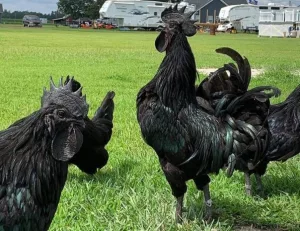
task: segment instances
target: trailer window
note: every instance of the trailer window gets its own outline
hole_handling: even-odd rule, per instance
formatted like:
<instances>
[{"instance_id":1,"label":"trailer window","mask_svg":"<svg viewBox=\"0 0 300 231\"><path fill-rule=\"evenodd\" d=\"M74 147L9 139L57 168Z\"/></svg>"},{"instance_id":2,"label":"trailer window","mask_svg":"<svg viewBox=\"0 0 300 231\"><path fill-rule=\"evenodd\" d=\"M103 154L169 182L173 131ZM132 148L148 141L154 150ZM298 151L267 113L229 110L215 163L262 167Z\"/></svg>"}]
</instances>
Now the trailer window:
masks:
<instances>
[{"instance_id":1,"label":"trailer window","mask_svg":"<svg viewBox=\"0 0 300 231\"><path fill-rule=\"evenodd\" d=\"M278 7L271 7L271 10L280 10L280 8Z\"/></svg>"},{"instance_id":2,"label":"trailer window","mask_svg":"<svg viewBox=\"0 0 300 231\"><path fill-rule=\"evenodd\" d=\"M268 9L268 7L266 6L263 6L259 7L259 9Z\"/></svg>"},{"instance_id":3,"label":"trailer window","mask_svg":"<svg viewBox=\"0 0 300 231\"><path fill-rule=\"evenodd\" d=\"M154 16L157 16L157 12L154 12Z\"/></svg>"},{"instance_id":4,"label":"trailer window","mask_svg":"<svg viewBox=\"0 0 300 231\"><path fill-rule=\"evenodd\" d=\"M162 6L162 3L155 3L155 5L160 6Z\"/></svg>"}]
</instances>

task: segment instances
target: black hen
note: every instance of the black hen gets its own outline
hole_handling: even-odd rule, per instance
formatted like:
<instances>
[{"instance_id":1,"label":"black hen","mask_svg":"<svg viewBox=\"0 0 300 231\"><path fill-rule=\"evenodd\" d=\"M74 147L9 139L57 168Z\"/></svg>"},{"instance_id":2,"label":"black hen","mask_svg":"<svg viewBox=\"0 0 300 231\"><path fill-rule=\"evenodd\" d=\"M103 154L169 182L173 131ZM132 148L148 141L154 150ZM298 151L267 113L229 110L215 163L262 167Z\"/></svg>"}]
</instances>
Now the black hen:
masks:
<instances>
[{"instance_id":1,"label":"black hen","mask_svg":"<svg viewBox=\"0 0 300 231\"><path fill-rule=\"evenodd\" d=\"M67 177L68 167L68 161L78 152L82 145L83 141L83 136L81 132L85 125L83 118L87 117L88 107L85 98L80 96L81 90L74 92L71 91L72 80L68 85L62 86L62 81L57 88L51 79L50 89L49 93L45 88L42 100L41 109L20 120L5 130L0 132L0 230L26 230L30 231L39 230L48 230L57 208L62 191Z\"/></svg>"},{"instance_id":2,"label":"black hen","mask_svg":"<svg viewBox=\"0 0 300 231\"><path fill-rule=\"evenodd\" d=\"M270 109L270 113L268 117L268 123L271 136L270 137L270 141L266 155L263 161L252 171L255 175L256 180L258 189L261 195L263 195L263 187L261 177L266 172L267 166L270 161L285 161L290 158L296 155L300 152L300 143L299 145L300 137L300 84L287 98L284 102L275 105L271 105ZM251 190L251 185L250 176L246 174L245 176L246 184Z\"/></svg>"},{"instance_id":3,"label":"black hen","mask_svg":"<svg viewBox=\"0 0 300 231\"><path fill-rule=\"evenodd\" d=\"M85 128L82 132L83 136L83 142L82 146L80 150L69 162L77 166L81 170L89 174L94 174L99 169L106 165L109 156L105 146L109 141L112 135L113 121L114 103L113 99L116 94L112 91L107 93L100 106L97 110L94 116L91 121L88 117L84 118L85 124ZM81 84L77 81L73 79L72 84L72 91L76 91L81 88ZM69 82L70 79L68 75L65 84Z\"/></svg>"},{"instance_id":4,"label":"black hen","mask_svg":"<svg viewBox=\"0 0 300 231\"><path fill-rule=\"evenodd\" d=\"M225 47L215 50L219 53L222 53L227 55L233 59L237 64L237 68L234 63L225 64L224 67L218 69L203 80L197 90L196 94L202 97L209 102L209 105L215 110L214 113L218 115L220 113L220 109L224 107L223 105L226 101L223 96L226 95L240 96L244 94L246 95L253 92L253 90L247 92L251 77L251 67L247 58L243 58L238 52L230 48ZM262 154L265 153L267 142L265 142L265 138L268 125L267 117L269 112L268 104L259 103L256 101L261 101L260 96L256 94L256 96L247 100L245 106L235 108L235 112L231 115L252 125L252 130L249 134L248 138L244 136L240 138L254 139L256 143L254 144L261 147L261 152L259 155L259 149L257 149L253 146L245 146L243 152L253 152L250 156L242 156L236 159L237 162L235 168L245 173L245 179L246 183L245 187L247 195L251 195L251 189L250 174L255 173L263 174L266 169L266 156ZM262 87L254 88L255 91L263 89L268 90L272 90L272 92L268 93L269 97L274 96L276 97L280 95L280 90L274 87L266 86ZM258 175L255 174L258 181L258 189L262 194L262 187ZM252 161L251 155L255 157L257 161ZM256 110L258 105L261 110ZM237 140L241 141L238 136L236 136ZM263 101L265 100L263 96Z\"/></svg>"},{"instance_id":5,"label":"black hen","mask_svg":"<svg viewBox=\"0 0 300 231\"><path fill-rule=\"evenodd\" d=\"M245 122L246 118L239 118L238 110L250 101L256 105L257 112L263 115L269 106L269 96L263 92L264 88L257 89L237 95L229 93L224 95L218 108L218 116L208 113L204 106L197 101L195 89L196 71L195 60L186 36L193 36L196 32L196 28L189 19L192 13L184 14L185 6L179 12L176 7L163 10L161 17L165 25L155 42L157 50L161 52L166 51L166 54L154 78L140 90L137 96L137 117L144 140L156 151L163 171L177 201L176 220L180 222L182 215L183 198L187 189L186 181L193 179L198 189L204 191L205 200L208 218L210 217L212 202L210 198L208 173L218 173L221 168L227 164L228 159L243 158L247 162L255 165L264 153L268 134L266 129L262 128L264 136L258 136L254 126ZM233 169L234 163L229 163L229 170Z\"/></svg>"},{"instance_id":6,"label":"black hen","mask_svg":"<svg viewBox=\"0 0 300 231\"><path fill-rule=\"evenodd\" d=\"M268 116L268 120L271 136L270 144L268 149L267 158L268 161L285 161L290 158L294 156L300 152L300 88L300 84L290 95L289 95L285 101L276 105L272 105L270 111L270 115Z\"/></svg>"}]
</instances>

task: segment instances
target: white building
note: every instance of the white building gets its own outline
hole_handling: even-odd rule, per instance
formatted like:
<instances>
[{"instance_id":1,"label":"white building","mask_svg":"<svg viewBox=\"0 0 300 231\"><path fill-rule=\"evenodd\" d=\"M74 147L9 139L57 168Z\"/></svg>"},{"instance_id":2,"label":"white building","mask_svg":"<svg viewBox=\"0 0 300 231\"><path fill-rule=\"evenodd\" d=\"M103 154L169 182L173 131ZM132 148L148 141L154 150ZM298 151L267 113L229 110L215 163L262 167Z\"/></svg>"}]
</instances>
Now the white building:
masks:
<instances>
[{"instance_id":1,"label":"white building","mask_svg":"<svg viewBox=\"0 0 300 231\"><path fill-rule=\"evenodd\" d=\"M259 36L279 37L287 36L291 36L295 37L296 33L299 29L300 19L300 7L283 6L281 5L270 4L267 6L260 6L259 29Z\"/></svg>"}]
</instances>

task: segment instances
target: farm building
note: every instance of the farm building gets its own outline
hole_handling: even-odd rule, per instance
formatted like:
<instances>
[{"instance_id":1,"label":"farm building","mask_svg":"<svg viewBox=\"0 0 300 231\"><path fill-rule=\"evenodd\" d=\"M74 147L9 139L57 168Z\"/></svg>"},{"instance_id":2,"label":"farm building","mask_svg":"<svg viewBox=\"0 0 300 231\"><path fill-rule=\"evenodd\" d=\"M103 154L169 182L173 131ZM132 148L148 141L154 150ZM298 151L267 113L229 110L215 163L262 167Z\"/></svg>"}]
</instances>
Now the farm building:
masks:
<instances>
[{"instance_id":1,"label":"farm building","mask_svg":"<svg viewBox=\"0 0 300 231\"><path fill-rule=\"evenodd\" d=\"M203 23L209 22L214 23L217 21L217 17L221 8L229 5L248 4L247 0L187 0L188 3L197 5L196 6L197 11L195 14L196 19Z\"/></svg>"},{"instance_id":2,"label":"farm building","mask_svg":"<svg viewBox=\"0 0 300 231\"><path fill-rule=\"evenodd\" d=\"M0 22L1 24L3 10L3 6L0 2Z\"/></svg>"},{"instance_id":3,"label":"farm building","mask_svg":"<svg viewBox=\"0 0 300 231\"><path fill-rule=\"evenodd\" d=\"M73 20L71 16L69 15L67 15L61 18L59 18L53 19L53 23L57 25L62 25L69 26L72 22Z\"/></svg>"},{"instance_id":4,"label":"farm building","mask_svg":"<svg viewBox=\"0 0 300 231\"><path fill-rule=\"evenodd\" d=\"M259 36L280 37L288 36L291 37L296 37L298 33L300 24L300 7L290 7L271 5L266 6L259 6L260 11L259 24Z\"/></svg>"}]
</instances>

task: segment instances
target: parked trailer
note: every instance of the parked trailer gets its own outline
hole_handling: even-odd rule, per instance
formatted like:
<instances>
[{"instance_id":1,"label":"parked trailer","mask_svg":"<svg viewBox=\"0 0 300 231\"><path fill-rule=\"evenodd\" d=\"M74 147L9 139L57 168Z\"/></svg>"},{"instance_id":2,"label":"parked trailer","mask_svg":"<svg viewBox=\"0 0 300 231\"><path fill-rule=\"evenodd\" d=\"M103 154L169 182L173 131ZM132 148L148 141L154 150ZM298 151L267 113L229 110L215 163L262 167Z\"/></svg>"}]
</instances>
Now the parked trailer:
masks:
<instances>
[{"instance_id":1,"label":"parked trailer","mask_svg":"<svg viewBox=\"0 0 300 231\"><path fill-rule=\"evenodd\" d=\"M242 4L238 5L232 5L221 8L219 14L219 20L220 24L216 30L221 32L229 31L232 29L247 31L254 31L258 32L259 16L259 8L257 5L247 4Z\"/></svg>"},{"instance_id":2,"label":"parked trailer","mask_svg":"<svg viewBox=\"0 0 300 231\"><path fill-rule=\"evenodd\" d=\"M105 20L109 19L119 27L139 28L150 29L156 29L163 26L160 16L162 12L165 8L175 4L164 2L151 1L131 0L109 0L104 3L99 12L100 14L100 19ZM182 2L178 4L178 9L183 8L181 7L186 6L185 12L190 12L196 10L196 6L192 4L186 2Z\"/></svg>"}]
</instances>

